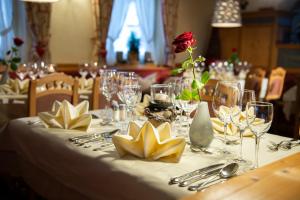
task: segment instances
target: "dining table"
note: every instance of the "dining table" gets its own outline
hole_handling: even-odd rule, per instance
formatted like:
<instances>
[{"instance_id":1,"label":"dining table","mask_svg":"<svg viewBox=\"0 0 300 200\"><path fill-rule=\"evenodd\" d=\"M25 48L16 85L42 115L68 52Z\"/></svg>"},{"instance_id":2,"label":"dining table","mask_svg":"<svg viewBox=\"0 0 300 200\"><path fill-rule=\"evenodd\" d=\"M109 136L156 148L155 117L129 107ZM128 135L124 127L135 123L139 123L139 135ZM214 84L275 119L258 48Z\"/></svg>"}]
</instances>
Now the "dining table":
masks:
<instances>
[{"instance_id":1,"label":"dining table","mask_svg":"<svg viewBox=\"0 0 300 200\"><path fill-rule=\"evenodd\" d=\"M128 155L120 157L113 144L100 148L101 144L99 141L94 142L87 146L80 146L70 142L70 138L87 134L104 132L113 130L120 127L120 122L113 122L110 124L102 124L100 119L93 119L92 124L88 132L77 130L72 130L53 128L45 128L40 122L38 117L28 117L11 120L4 131L0 134L0 152L3 146L8 150L16 152L21 175L28 184L39 194L48 199L180 199L195 195L195 192L190 191L185 187L180 187L176 184L170 186L169 182L170 178L177 176L217 163L227 163L232 162L232 157L216 153L212 154L201 152L196 153L191 150L188 142L180 160L178 163L171 163L159 161L151 161ZM262 167L279 160L300 152L300 146L287 150L270 151L268 148L270 141L277 143L281 141L290 139L277 135L268 133L262 136L259 157L259 165ZM246 160L254 160L254 137L245 137L243 144L243 155ZM238 145L225 145L217 135L209 146L216 149L223 148L232 152L238 152ZM92 111L94 116L102 116L103 110ZM237 178L241 175L249 173L248 170L239 170ZM141 118L136 122L143 124L145 119ZM1 140L5 135L6 141ZM174 130L174 138L177 132ZM3 141L6 145L2 145Z\"/></svg>"}]
</instances>

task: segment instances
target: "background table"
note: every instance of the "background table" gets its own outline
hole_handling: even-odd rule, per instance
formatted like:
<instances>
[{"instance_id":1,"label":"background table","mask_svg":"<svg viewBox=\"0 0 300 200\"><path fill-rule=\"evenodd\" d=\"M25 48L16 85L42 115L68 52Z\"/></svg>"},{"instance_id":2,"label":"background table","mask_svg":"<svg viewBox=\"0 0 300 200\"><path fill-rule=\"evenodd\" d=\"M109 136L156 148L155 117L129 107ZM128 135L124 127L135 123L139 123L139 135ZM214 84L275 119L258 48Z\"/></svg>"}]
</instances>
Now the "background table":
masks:
<instances>
[{"instance_id":1,"label":"background table","mask_svg":"<svg viewBox=\"0 0 300 200\"><path fill-rule=\"evenodd\" d=\"M68 138L78 135L82 135L84 132L58 129L47 129L43 128L39 125L29 126L25 122L34 118L25 118L11 121L6 132L10 137L16 150L21 158L22 172L25 179L37 192L49 199L160 199L177 199L194 194L185 188L181 188L176 185L167 185L170 177L177 176L182 174L214 163L221 162L225 158L219 157L211 157L207 155L192 153L187 146L179 163L150 162L129 156L120 159L114 147L108 148L104 151L94 151L76 146L68 142ZM270 140L277 142L286 138L269 134L266 134L261 141L260 158L260 165L265 165L300 151L300 146L289 151L268 152L266 146ZM253 138L246 138L244 144L244 153L246 158L252 160L254 156L254 142ZM112 128L114 127L101 127L98 125L93 125L91 132L98 132ZM223 145L218 140L214 140L212 146L218 146ZM237 150L239 146L227 146L232 150Z\"/></svg>"}]
</instances>

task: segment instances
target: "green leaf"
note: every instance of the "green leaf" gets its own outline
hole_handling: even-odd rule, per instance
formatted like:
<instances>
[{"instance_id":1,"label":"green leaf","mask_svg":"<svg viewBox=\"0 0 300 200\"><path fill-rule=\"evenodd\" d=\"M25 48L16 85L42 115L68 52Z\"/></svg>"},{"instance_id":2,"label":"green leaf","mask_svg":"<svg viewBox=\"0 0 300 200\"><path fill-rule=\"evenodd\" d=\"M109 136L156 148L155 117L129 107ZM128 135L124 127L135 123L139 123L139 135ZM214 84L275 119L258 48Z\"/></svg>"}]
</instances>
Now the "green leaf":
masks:
<instances>
[{"instance_id":1,"label":"green leaf","mask_svg":"<svg viewBox=\"0 0 300 200\"><path fill-rule=\"evenodd\" d=\"M16 47L12 47L12 51L15 52L19 51L18 50Z\"/></svg>"},{"instance_id":2,"label":"green leaf","mask_svg":"<svg viewBox=\"0 0 300 200\"><path fill-rule=\"evenodd\" d=\"M17 63L21 62L21 58L19 57L15 57L11 60L16 63Z\"/></svg>"},{"instance_id":3,"label":"green leaf","mask_svg":"<svg viewBox=\"0 0 300 200\"><path fill-rule=\"evenodd\" d=\"M208 71L206 71L202 74L201 79L201 83L204 85L207 83L210 78L210 75Z\"/></svg>"},{"instance_id":4,"label":"green leaf","mask_svg":"<svg viewBox=\"0 0 300 200\"><path fill-rule=\"evenodd\" d=\"M177 69L173 69L171 72L172 75L177 75L183 72L185 70L181 68L175 68Z\"/></svg>"},{"instance_id":5,"label":"green leaf","mask_svg":"<svg viewBox=\"0 0 300 200\"><path fill-rule=\"evenodd\" d=\"M198 80L195 79L193 80L191 85L193 89L200 89L205 85L203 84Z\"/></svg>"},{"instance_id":6,"label":"green leaf","mask_svg":"<svg viewBox=\"0 0 300 200\"><path fill-rule=\"evenodd\" d=\"M10 66L13 71L16 71L18 67L17 64L12 62Z\"/></svg>"},{"instance_id":7,"label":"green leaf","mask_svg":"<svg viewBox=\"0 0 300 200\"><path fill-rule=\"evenodd\" d=\"M200 101L198 100L200 100L198 92L198 89L194 90L192 92L192 100Z\"/></svg>"},{"instance_id":8,"label":"green leaf","mask_svg":"<svg viewBox=\"0 0 300 200\"><path fill-rule=\"evenodd\" d=\"M191 66L192 64L192 60L190 59L188 59L184 61L181 66L183 69L188 69L190 64Z\"/></svg>"},{"instance_id":9,"label":"green leaf","mask_svg":"<svg viewBox=\"0 0 300 200\"><path fill-rule=\"evenodd\" d=\"M184 89L181 94L180 97L181 100L192 100L192 91L188 90L189 89Z\"/></svg>"}]
</instances>

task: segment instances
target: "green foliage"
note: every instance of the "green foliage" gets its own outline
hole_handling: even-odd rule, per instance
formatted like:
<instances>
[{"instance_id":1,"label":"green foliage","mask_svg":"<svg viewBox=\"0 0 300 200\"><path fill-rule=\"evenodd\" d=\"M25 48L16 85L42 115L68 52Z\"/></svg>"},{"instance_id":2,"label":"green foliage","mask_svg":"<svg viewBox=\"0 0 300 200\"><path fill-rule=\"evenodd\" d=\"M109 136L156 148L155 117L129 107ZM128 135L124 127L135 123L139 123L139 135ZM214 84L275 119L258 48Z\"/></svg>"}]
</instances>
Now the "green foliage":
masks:
<instances>
[{"instance_id":1,"label":"green foliage","mask_svg":"<svg viewBox=\"0 0 300 200\"><path fill-rule=\"evenodd\" d=\"M140 40L141 39L137 38L134 32L131 32L128 42L129 51L132 52L137 52L137 53L139 52Z\"/></svg>"}]
</instances>

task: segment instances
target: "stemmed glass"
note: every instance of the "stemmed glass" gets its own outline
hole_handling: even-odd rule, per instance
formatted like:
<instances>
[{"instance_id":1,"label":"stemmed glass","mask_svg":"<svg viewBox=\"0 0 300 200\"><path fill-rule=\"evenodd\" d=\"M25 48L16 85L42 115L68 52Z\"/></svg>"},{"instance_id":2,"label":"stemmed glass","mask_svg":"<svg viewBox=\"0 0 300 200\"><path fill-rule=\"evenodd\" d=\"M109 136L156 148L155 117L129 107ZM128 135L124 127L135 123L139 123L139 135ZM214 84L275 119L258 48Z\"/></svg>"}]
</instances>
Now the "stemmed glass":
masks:
<instances>
[{"instance_id":1,"label":"stemmed glass","mask_svg":"<svg viewBox=\"0 0 300 200\"><path fill-rule=\"evenodd\" d=\"M228 125L231 121L231 113L233 108L239 104L241 97L241 89L240 84L239 82L231 81L219 81L216 86L213 97L212 107L215 114L223 123L224 125L224 143L227 144L234 144L233 142L228 140L227 137L227 129Z\"/></svg>"},{"instance_id":2,"label":"stemmed glass","mask_svg":"<svg viewBox=\"0 0 300 200\"><path fill-rule=\"evenodd\" d=\"M98 73L99 69L98 63L97 62L93 62L88 68L88 71L90 75L93 79L95 79Z\"/></svg>"},{"instance_id":3,"label":"stemmed glass","mask_svg":"<svg viewBox=\"0 0 300 200\"><path fill-rule=\"evenodd\" d=\"M258 168L258 159L259 147L260 137L267 132L270 128L272 123L273 117L273 104L266 102L252 101L254 102L249 102L246 107L246 113L247 123L250 129L254 134L255 136L255 157L254 168Z\"/></svg>"},{"instance_id":4,"label":"stemmed glass","mask_svg":"<svg viewBox=\"0 0 300 200\"><path fill-rule=\"evenodd\" d=\"M20 80L23 81L26 76L27 76L28 72L28 68L27 64L22 64L17 68L16 73Z\"/></svg>"},{"instance_id":5,"label":"stemmed glass","mask_svg":"<svg viewBox=\"0 0 300 200\"><path fill-rule=\"evenodd\" d=\"M79 74L80 74L82 78L86 78L87 74L88 76L89 68L89 64L87 63L83 63L79 65Z\"/></svg>"},{"instance_id":6,"label":"stemmed glass","mask_svg":"<svg viewBox=\"0 0 300 200\"><path fill-rule=\"evenodd\" d=\"M239 149L239 154L238 158L234 159L234 161L238 162L241 164L250 164L250 162L244 159L243 158L242 146L243 140L243 135L246 129L247 128L248 128L246 117L246 109L247 103L255 101L255 92L254 90L250 90L244 89L242 95L241 102L242 103L238 102L237 103L236 109L233 109L231 115L231 120L232 122L238 129L240 144Z\"/></svg>"},{"instance_id":7,"label":"stemmed glass","mask_svg":"<svg viewBox=\"0 0 300 200\"><path fill-rule=\"evenodd\" d=\"M116 75L116 71L114 70L106 70L101 74L100 79L100 89L102 93L106 98L106 99L110 105L110 103L112 98L112 95L116 93L117 91L117 86L115 77ZM108 105L105 106L105 112L108 119L108 114L109 108L108 110Z\"/></svg>"},{"instance_id":8,"label":"stemmed glass","mask_svg":"<svg viewBox=\"0 0 300 200\"><path fill-rule=\"evenodd\" d=\"M37 63L34 63L29 65L29 69L28 74L31 79L34 80L37 78L38 74L38 67Z\"/></svg>"}]
</instances>

